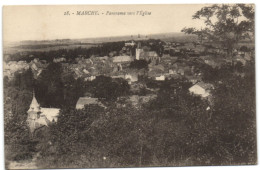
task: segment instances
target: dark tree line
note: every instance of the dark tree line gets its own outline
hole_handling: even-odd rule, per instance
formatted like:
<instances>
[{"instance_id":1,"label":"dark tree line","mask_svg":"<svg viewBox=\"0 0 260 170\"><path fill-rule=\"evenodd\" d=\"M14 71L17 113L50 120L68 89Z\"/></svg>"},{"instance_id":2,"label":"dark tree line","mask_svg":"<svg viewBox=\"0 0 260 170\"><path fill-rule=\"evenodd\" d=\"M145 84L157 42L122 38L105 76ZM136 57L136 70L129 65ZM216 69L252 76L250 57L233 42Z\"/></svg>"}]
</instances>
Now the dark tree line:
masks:
<instances>
[{"instance_id":1,"label":"dark tree line","mask_svg":"<svg viewBox=\"0 0 260 170\"><path fill-rule=\"evenodd\" d=\"M89 58L94 55L94 56L98 57L109 56L109 53L112 52L116 51L118 56L120 54L119 53L125 45L125 41L120 41L116 42L108 42L104 43L96 44L88 48L84 48L80 47L72 49L64 49L45 51L31 51L26 53L28 54L17 53L9 55L11 56L5 61L25 61L29 62L35 58L39 58L41 60L45 60L48 62L52 62L54 58L61 57L62 57L66 58L67 62L72 63L74 62L76 58L80 56L85 58ZM144 46L148 46L150 47L152 51L156 51L159 55L162 55L163 49L162 43L160 40L148 39L150 40L141 41L143 47ZM135 48L138 46L136 45L132 48L130 48L132 55L135 55Z\"/></svg>"},{"instance_id":2,"label":"dark tree line","mask_svg":"<svg viewBox=\"0 0 260 170\"><path fill-rule=\"evenodd\" d=\"M101 76L97 76L96 79L91 82L88 82L87 85L86 91L92 94L94 98L95 97L98 98L101 100L112 101L116 101L118 97L122 96L126 96L129 94L130 88L130 87L127 81L121 78L112 79L111 77Z\"/></svg>"},{"instance_id":3,"label":"dark tree line","mask_svg":"<svg viewBox=\"0 0 260 170\"><path fill-rule=\"evenodd\" d=\"M149 63L145 60L135 60L131 62L129 67L135 69L148 69L148 65Z\"/></svg>"},{"instance_id":4,"label":"dark tree line","mask_svg":"<svg viewBox=\"0 0 260 170\"><path fill-rule=\"evenodd\" d=\"M32 51L25 55L20 53L17 53L10 55L9 61L21 61L21 60L29 62L35 58L39 58L41 60L45 60L49 62L52 62L54 58L58 57L62 57L66 58L68 62L73 62L76 57L82 56L86 58L90 58L92 55L104 57L102 56L108 56L109 53L113 51L120 51L125 44L124 43L126 42L122 41L118 41L120 42L110 42L98 44L89 48L83 48L79 47L74 49L63 49L47 51L40 52L36 51Z\"/></svg>"},{"instance_id":5,"label":"dark tree line","mask_svg":"<svg viewBox=\"0 0 260 170\"><path fill-rule=\"evenodd\" d=\"M27 113L31 100L32 96L33 84L33 80L32 82L33 76L31 70L26 70L23 74L19 73L16 73L13 80L8 80L8 77L4 78L4 126L5 134L4 138L5 144L5 156L6 160L26 160L31 158L36 151L35 147L37 143L33 140L30 140L29 130L26 123Z\"/></svg>"}]
</instances>

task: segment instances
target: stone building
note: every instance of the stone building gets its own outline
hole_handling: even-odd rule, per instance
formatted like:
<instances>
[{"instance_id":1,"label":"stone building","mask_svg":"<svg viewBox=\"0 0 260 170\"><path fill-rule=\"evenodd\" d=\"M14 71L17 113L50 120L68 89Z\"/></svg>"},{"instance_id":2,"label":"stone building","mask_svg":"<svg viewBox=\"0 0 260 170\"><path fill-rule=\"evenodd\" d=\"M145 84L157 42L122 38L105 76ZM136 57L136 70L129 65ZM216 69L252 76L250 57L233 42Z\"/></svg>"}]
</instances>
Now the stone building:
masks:
<instances>
[{"instance_id":1,"label":"stone building","mask_svg":"<svg viewBox=\"0 0 260 170\"><path fill-rule=\"evenodd\" d=\"M36 130L42 127L46 126L48 127L50 123L57 122L57 121L60 110L61 109L55 108L41 108L39 104L36 99L34 92L33 93L33 98L28 111L27 112L28 114L27 119L26 121L31 133L33 134L35 131Z\"/></svg>"}]
</instances>

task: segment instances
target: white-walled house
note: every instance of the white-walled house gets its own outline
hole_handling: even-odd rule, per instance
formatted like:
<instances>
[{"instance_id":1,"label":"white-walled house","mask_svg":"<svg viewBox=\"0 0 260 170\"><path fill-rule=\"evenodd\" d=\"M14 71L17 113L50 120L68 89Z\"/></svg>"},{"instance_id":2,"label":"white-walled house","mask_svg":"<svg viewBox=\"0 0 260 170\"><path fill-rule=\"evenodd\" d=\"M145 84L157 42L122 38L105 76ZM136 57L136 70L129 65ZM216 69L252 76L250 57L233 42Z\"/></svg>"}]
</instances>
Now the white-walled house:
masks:
<instances>
[{"instance_id":1,"label":"white-walled house","mask_svg":"<svg viewBox=\"0 0 260 170\"><path fill-rule=\"evenodd\" d=\"M117 56L113 57L113 62L116 63L130 62L133 61L132 57L128 56Z\"/></svg>"},{"instance_id":2,"label":"white-walled house","mask_svg":"<svg viewBox=\"0 0 260 170\"><path fill-rule=\"evenodd\" d=\"M208 97L209 95L210 97L210 90L214 88L212 84L210 84L202 82L199 82L193 85L193 86L189 88L189 92L195 95L198 95L204 98Z\"/></svg>"},{"instance_id":3,"label":"white-walled house","mask_svg":"<svg viewBox=\"0 0 260 170\"><path fill-rule=\"evenodd\" d=\"M164 81L165 79L165 75L160 75L162 76L155 77L155 80L160 81Z\"/></svg>"}]
</instances>

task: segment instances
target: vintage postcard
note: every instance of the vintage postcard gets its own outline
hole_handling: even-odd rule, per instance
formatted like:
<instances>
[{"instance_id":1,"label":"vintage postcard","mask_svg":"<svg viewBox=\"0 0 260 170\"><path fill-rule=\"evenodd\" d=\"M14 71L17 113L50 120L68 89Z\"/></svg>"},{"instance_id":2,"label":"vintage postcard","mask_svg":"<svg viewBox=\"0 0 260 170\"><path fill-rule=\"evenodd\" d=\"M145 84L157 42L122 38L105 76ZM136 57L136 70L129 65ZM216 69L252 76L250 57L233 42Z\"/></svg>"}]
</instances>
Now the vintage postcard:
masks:
<instances>
[{"instance_id":1,"label":"vintage postcard","mask_svg":"<svg viewBox=\"0 0 260 170\"><path fill-rule=\"evenodd\" d=\"M89 5L3 6L3 13L4 130L5 169L95 168L154 167L235 165L257 165L256 126L255 60L255 4L170 4L168 5Z\"/></svg>"}]
</instances>

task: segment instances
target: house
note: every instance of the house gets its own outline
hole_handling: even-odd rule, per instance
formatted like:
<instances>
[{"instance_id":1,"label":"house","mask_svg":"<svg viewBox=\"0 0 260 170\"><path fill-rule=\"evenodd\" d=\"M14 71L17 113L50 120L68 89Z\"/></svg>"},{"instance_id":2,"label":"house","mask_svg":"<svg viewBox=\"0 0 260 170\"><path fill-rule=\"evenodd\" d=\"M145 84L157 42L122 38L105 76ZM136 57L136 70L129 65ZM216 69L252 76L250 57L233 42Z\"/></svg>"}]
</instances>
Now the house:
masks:
<instances>
[{"instance_id":1,"label":"house","mask_svg":"<svg viewBox=\"0 0 260 170\"><path fill-rule=\"evenodd\" d=\"M58 58L54 58L53 61L55 63L66 62L66 58L62 57Z\"/></svg>"},{"instance_id":2,"label":"house","mask_svg":"<svg viewBox=\"0 0 260 170\"><path fill-rule=\"evenodd\" d=\"M85 76L84 81L92 81L96 79L96 76L91 76L90 77L86 77Z\"/></svg>"},{"instance_id":3,"label":"house","mask_svg":"<svg viewBox=\"0 0 260 170\"><path fill-rule=\"evenodd\" d=\"M125 55L127 56L117 56L113 57L113 62L116 63L129 62L133 61L132 57Z\"/></svg>"},{"instance_id":4,"label":"house","mask_svg":"<svg viewBox=\"0 0 260 170\"><path fill-rule=\"evenodd\" d=\"M14 77L14 73L17 72L21 72L21 71L29 69L29 64L25 61L20 61L18 62L14 61L10 61L7 63L8 62L3 62L3 66L4 70L3 69L4 75L5 76L6 76L10 79L12 79Z\"/></svg>"},{"instance_id":5,"label":"house","mask_svg":"<svg viewBox=\"0 0 260 170\"><path fill-rule=\"evenodd\" d=\"M104 107L105 107L102 103L98 101L98 98L86 97L80 97L77 102L76 105L76 109L84 109L85 105L89 105L94 104Z\"/></svg>"},{"instance_id":6,"label":"house","mask_svg":"<svg viewBox=\"0 0 260 170\"><path fill-rule=\"evenodd\" d=\"M27 112L28 114L27 119L26 121L31 133L33 134L35 131L36 130L42 127L46 126L48 127L51 123L56 122L57 122L60 111L60 109L58 108L41 108L35 97L34 91L33 93L33 98L28 111Z\"/></svg>"},{"instance_id":7,"label":"house","mask_svg":"<svg viewBox=\"0 0 260 170\"><path fill-rule=\"evenodd\" d=\"M196 74L192 75L185 75L185 76L191 83L195 84L200 81L202 80L200 79L202 79L200 75Z\"/></svg>"},{"instance_id":8,"label":"house","mask_svg":"<svg viewBox=\"0 0 260 170\"><path fill-rule=\"evenodd\" d=\"M171 73L169 72L171 74L175 74L173 75L178 74L184 76L185 74L189 74L191 71L191 67L188 66L184 63L174 63L173 65L172 63L171 70L172 70Z\"/></svg>"},{"instance_id":9,"label":"house","mask_svg":"<svg viewBox=\"0 0 260 170\"><path fill-rule=\"evenodd\" d=\"M153 65L149 64L148 66L149 68L149 72L154 71L156 71L158 74L160 71L163 72L165 71L165 67L161 64L157 65Z\"/></svg>"},{"instance_id":10,"label":"house","mask_svg":"<svg viewBox=\"0 0 260 170\"><path fill-rule=\"evenodd\" d=\"M90 74L90 72L88 70L84 69L83 68L83 72L86 74Z\"/></svg>"},{"instance_id":11,"label":"house","mask_svg":"<svg viewBox=\"0 0 260 170\"><path fill-rule=\"evenodd\" d=\"M135 46L135 42L133 41L129 42L125 42L125 46Z\"/></svg>"},{"instance_id":12,"label":"house","mask_svg":"<svg viewBox=\"0 0 260 170\"><path fill-rule=\"evenodd\" d=\"M169 73L168 74L170 75L177 74L177 72L175 70L169 69Z\"/></svg>"},{"instance_id":13,"label":"house","mask_svg":"<svg viewBox=\"0 0 260 170\"><path fill-rule=\"evenodd\" d=\"M177 73L183 76L185 73L184 69L183 68L179 68Z\"/></svg>"},{"instance_id":14,"label":"house","mask_svg":"<svg viewBox=\"0 0 260 170\"><path fill-rule=\"evenodd\" d=\"M245 52L244 57L244 59L248 61L252 60L252 56L251 52Z\"/></svg>"},{"instance_id":15,"label":"house","mask_svg":"<svg viewBox=\"0 0 260 170\"><path fill-rule=\"evenodd\" d=\"M61 109L55 108L41 108L42 115L45 115L48 120L52 122L57 122L60 110Z\"/></svg>"},{"instance_id":16,"label":"house","mask_svg":"<svg viewBox=\"0 0 260 170\"><path fill-rule=\"evenodd\" d=\"M149 70L147 76L148 74L148 77L152 78L156 79L155 78L160 76L166 74L166 73L165 69L163 65L149 65Z\"/></svg>"},{"instance_id":17,"label":"house","mask_svg":"<svg viewBox=\"0 0 260 170\"><path fill-rule=\"evenodd\" d=\"M199 82L193 85L193 86L189 88L189 92L195 95L198 95L204 98L209 97L210 95L210 90L214 88L212 84L201 82Z\"/></svg>"},{"instance_id":18,"label":"house","mask_svg":"<svg viewBox=\"0 0 260 170\"><path fill-rule=\"evenodd\" d=\"M98 57L99 60L105 61L109 59L108 56L103 56L105 57Z\"/></svg>"},{"instance_id":19,"label":"house","mask_svg":"<svg viewBox=\"0 0 260 170\"><path fill-rule=\"evenodd\" d=\"M158 96L154 94L149 94L145 96L141 96L135 95L130 96L128 100L130 101L132 105L136 107L137 106L141 104L146 103L156 98Z\"/></svg>"},{"instance_id":20,"label":"house","mask_svg":"<svg viewBox=\"0 0 260 170\"><path fill-rule=\"evenodd\" d=\"M158 55L155 51L144 51L140 53L140 59L142 59L147 61L151 61L153 63L159 62L160 61L160 57Z\"/></svg>"},{"instance_id":21,"label":"house","mask_svg":"<svg viewBox=\"0 0 260 170\"><path fill-rule=\"evenodd\" d=\"M124 70L123 69L122 64L120 63L116 63L118 64L114 64L113 67L113 72L116 72Z\"/></svg>"},{"instance_id":22,"label":"house","mask_svg":"<svg viewBox=\"0 0 260 170\"><path fill-rule=\"evenodd\" d=\"M46 68L48 66L48 62L47 64L46 60L40 60L37 58L36 58L29 63L30 67L31 68L35 79L37 79L37 77L41 74L42 70Z\"/></svg>"},{"instance_id":23,"label":"house","mask_svg":"<svg viewBox=\"0 0 260 170\"><path fill-rule=\"evenodd\" d=\"M138 81L138 77L137 74L132 74L134 73L130 74L126 74L125 76L125 79L129 81L127 82L130 84L133 82L137 82Z\"/></svg>"},{"instance_id":24,"label":"house","mask_svg":"<svg viewBox=\"0 0 260 170\"><path fill-rule=\"evenodd\" d=\"M242 57L243 56L237 55L236 54L234 63L236 63L240 62L244 65L245 65L247 60Z\"/></svg>"},{"instance_id":25,"label":"house","mask_svg":"<svg viewBox=\"0 0 260 170\"><path fill-rule=\"evenodd\" d=\"M204 63L212 67L213 68L220 67L224 64L226 59L225 59L220 56L215 57L207 55L208 56L202 56L198 57L203 60L201 61L204 61Z\"/></svg>"},{"instance_id":26,"label":"house","mask_svg":"<svg viewBox=\"0 0 260 170\"><path fill-rule=\"evenodd\" d=\"M160 75L160 76L155 77L155 80L160 81L164 81L165 80L165 76L164 75Z\"/></svg>"},{"instance_id":27,"label":"house","mask_svg":"<svg viewBox=\"0 0 260 170\"><path fill-rule=\"evenodd\" d=\"M120 78L125 79L125 75L121 73L117 74L119 75L115 75L111 76L111 78L116 79L116 78Z\"/></svg>"}]
</instances>

